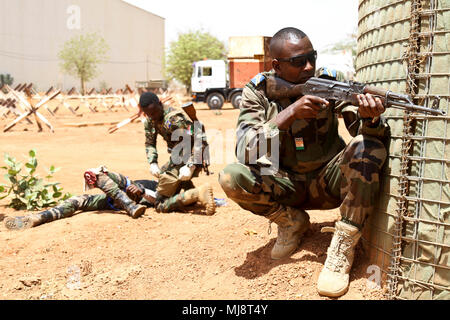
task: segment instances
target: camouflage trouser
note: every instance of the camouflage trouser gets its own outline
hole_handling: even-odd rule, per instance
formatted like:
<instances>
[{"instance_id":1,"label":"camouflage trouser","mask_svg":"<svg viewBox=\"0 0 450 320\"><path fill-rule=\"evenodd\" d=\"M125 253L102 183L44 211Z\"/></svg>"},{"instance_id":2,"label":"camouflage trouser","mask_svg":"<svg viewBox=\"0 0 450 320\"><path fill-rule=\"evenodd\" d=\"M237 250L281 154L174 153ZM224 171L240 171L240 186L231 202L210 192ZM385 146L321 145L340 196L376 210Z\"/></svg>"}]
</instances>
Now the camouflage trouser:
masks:
<instances>
[{"instance_id":1,"label":"camouflage trouser","mask_svg":"<svg viewBox=\"0 0 450 320\"><path fill-rule=\"evenodd\" d=\"M177 210L182 208L181 202L183 195L182 190L188 190L196 187L191 180L185 181L178 180L179 170L185 164L175 165L169 161L161 169L162 172L159 178L157 190L158 196L156 200L155 207L157 212L161 212L165 213ZM193 177L198 175L199 169L197 168L194 173Z\"/></svg>"},{"instance_id":2,"label":"camouflage trouser","mask_svg":"<svg viewBox=\"0 0 450 320\"><path fill-rule=\"evenodd\" d=\"M109 179L102 179L103 183L97 183L96 186L107 194L93 195L86 194L79 196L75 196L54 207L43 212L40 213L45 216L45 222L70 217L77 211L85 212L83 211L110 210L120 210L122 209L119 203L114 202L111 196L115 195L118 189L125 190L128 184L132 182L122 175L114 172L108 172L107 175Z\"/></svg>"},{"instance_id":3,"label":"camouflage trouser","mask_svg":"<svg viewBox=\"0 0 450 320\"><path fill-rule=\"evenodd\" d=\"M194 188L192 181L179 181L178 176L179 170L183 165L175 166L169 166L170 161L166 166L163 167L163 172L160 177L156 190L160 194L157 198L155 204L156 211L165 213L177 210L182 209L183 192L180 190L188 190ZM111 179L101 179L103 183L98 183L95 185L109 196L114 199L119 189L125 191L129 184L135 184L143 188L142 184L137 181L131 181L121 174L108 171L106 175ZM114 201L111 207L118 210L123 209L118 202ZM160 195L161 190L164 195Z\"/></svg>"},{"instance_id":4,"label":"camouflage trouser","mask_svg":"<svg viewBox=\"0 0 450 320\"><path fill-rule=\"evenodd\" d=\"M139 180L133 181L128 179L120 173L108 172L105 175L109 178L98 180L96 186L106 194L92 195L86 194L79 196L74 196L66 200L62 203L41 213L44 217L45 222L47 222L68 217L73 216L76 211L84 212L85 211L110 210L118 211L123 209L120 203L113 200L119 189L120 190L125 191L129 184L135 184L142 188L145 186L154 190L157 184L152 181ZM144 202L145 205L149 204Z\"/></svg>"},{"instance_id":5,"label":"camouflage trouser","mask_svg":"<svg viewBox=\"0 0 450 320\"><path fill-rule=\"evenodd\" d=\"M108 201L108 197L105 195L91 195L85 194L80 196L74 196L66 200L60 204L54 207L40 213L40 214L45 216L44 220L47 222L59 219L61 219L73 216L75 212L80 211L80 212L112 209Z\"/></svg>"},{"instance_id":6,"label":"camouflage trouser","mask_svg":"<svg viewBox=\"0 0 450 320\"><path fill-rule=\"evenodd\" d=\"M134 182L123 175L119 173L109 172L105 173L100 173L97 177L97 181L95 186L104 192L108 196L113 199L115 199L117 194L120 190L125 191L128 186ZM113 205L119 209L122 209L119 204L116 200ZM99 179L99 175L103 175L107 177L105 180L105 178Z\"/></svg>"},{"instance_id":7,"label":"camouflage trouser","mask_svg":"<svg viewBox=\"0 0 450 320\"><path fill-rule=\"evenodd\" d=\"M329 209L340 207L340 212L343 220L360 228L362 227L366 218L373 210L374 205L378 198L379 190L379 174L386 158L386 150L382 142L373 137L359 135L350 141L348 145L314 176L308 176L303 179L296 179L288 175L272 176L260 174L260 169L256 166L248 166L238 163L228 165L219 175L219 182L227 196L243 208L256 214L266 216L278 209L282 205L305 209Z\"/></svg>"}]
</instances>

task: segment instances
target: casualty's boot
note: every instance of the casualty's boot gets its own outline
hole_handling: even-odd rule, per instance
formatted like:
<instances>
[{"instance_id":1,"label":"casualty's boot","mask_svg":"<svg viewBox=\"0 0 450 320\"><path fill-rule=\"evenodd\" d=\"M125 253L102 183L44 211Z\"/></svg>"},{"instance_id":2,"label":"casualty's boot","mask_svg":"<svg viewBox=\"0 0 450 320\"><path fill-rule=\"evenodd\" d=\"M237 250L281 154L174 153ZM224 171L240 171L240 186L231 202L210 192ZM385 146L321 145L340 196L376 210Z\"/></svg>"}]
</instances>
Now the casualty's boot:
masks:
<instances>
[{"instance_id":1,"label":"casualty's boot","mask_svg":"<svg viewBox=\"0 0 450 320\"><path fill-rule=\"evenodd\" d=\"M349 282L349 273L353 263L356 244L361 236L361 233L357 227L340 221L335 223L335 228L323 228L321 232L334 232L334 234L327 252L327 258L323 268L319 276L317 286L319 294L331 297L338 297L342 295L348 290Z\"/></svg>"},{"instance_id":2,"label":"casualty's boot","mask_svg":"<svg viewBox=\"0 0 450 320\"><path fill-rule=\"evenodd\" d=\"M128 215L135 219L141 216L145 213L146 209L146 206L139 204L138 204L129 198L125 192L119 189L113 199L120 204L121 207L126 211Z\"/></svg>"},{"instance_id":3,"label":"casualty's boot","mask_svg":"<svg viewBox=\"0 0 450 320\"><path fill-rule=\"evenodd\" d=\"M28 229L42 224L53 220L53 216L50 211L44 211L40 213L25 215L27 216L9 217L5 218L5 222L4 223L6 228L12 230Z\"/></svg>"},{"instance_id":4,"label":"casualty's boot","mask_svg":"<svg viewBox=\"0 0 450 320\"><path fill-rule=\"evenodd\" d=\"M307 231L310 225L309 216L304 210L288 207L281 206L278 210L266 217L271 221L278 225L278 234L276 242L271 252L271 259L277 260L291 255L298 247L303 234Z\"/></svg>"},{"instance_id":5,"label":"casualty's boot","mask_svg":"<svg viewBox=\"0 0 450 320\"><path fill-rule=\"evenodd\" d=\"M130 199L126 193L120 189L116 183L105 173L101 173L97 175L96 174L94 182L98 188L100 188L108 196L118 203L120 207L126 211L128 215L135 219L141 216L145 213L146 208L144 205L138 204L134 201Z\"/></svg>"},{"instance_id":6,"label":"casualty's boot","mask_svg":"<svg viewBox=\"0 0 450 320\"><path fill-rule=\"evenodd\" d=\"M186 191L182 194L181 201L184 206L189 205L198 202L204 206L205 206L207 215L214 215L216 207L214 198L213 194L213 190L211 185L207 183L208 184L204 184L197 188L190 189Z\"/></svg>"}]
</instances>

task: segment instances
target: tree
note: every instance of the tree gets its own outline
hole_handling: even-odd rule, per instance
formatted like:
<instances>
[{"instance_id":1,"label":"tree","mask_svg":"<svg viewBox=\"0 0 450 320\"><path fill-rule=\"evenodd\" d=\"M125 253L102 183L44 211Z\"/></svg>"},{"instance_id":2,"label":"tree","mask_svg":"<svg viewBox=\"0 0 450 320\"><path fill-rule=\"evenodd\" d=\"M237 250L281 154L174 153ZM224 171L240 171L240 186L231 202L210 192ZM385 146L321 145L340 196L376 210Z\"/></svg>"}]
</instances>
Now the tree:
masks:
<instances>
[{"instance_id":1,"label":"tree","mask_svg":"<svg viewBox=\"0 0 450 320\"><path fill-rule=\"evenodd\" d=\"M330 45L332 46L323 52L333 53L337 53L341 51L351 51L353 59L353 65L355 66L356 62L357 48L357 37L356 33L352 33L345 39L337 42L332 45Z\"/></svg>"},{"instance_id":2,"label":"tree","mask_svg":"<svg viewBox=\"0 0 450 320\"><path fill-rule=\"evenodd\" d=\"M109 47L104 39L100 36L94 33L88 34L76 36L65 42L58 56L61 61L60 67L64 73L71 75L80 79L82 95L86 92L85 83L93 79L99 74L98 65L106 61Z\"/></svg>"},{"instance_id":3,"label":"tree","mask_svg":"<svg viewBox=\"0 0 450 320\"><path fill-rule=\"evenodd\" d=\"M14 83L14 78L12 78L10 74L0 74L0 88L4 86L5 85L12 85L13 81Z\"/></svg>"},{"instance_id":4,"label":"tree","mask_svg":"<svg viewBox=\"0 0 450 320\"><path fill-rule=\"evenodd\" d=\"M190 90L190 81L192 73L192 66L193 62L206 59L221 60L226 60L225 48L224 44L218 39L207 32L197 31L190 31L190 32L179 34L177 41L171 42L170 45L166 61L166 68L165 72L168 78L172 80L176 79L183 84Z\"/></svg>"}]
</instances>

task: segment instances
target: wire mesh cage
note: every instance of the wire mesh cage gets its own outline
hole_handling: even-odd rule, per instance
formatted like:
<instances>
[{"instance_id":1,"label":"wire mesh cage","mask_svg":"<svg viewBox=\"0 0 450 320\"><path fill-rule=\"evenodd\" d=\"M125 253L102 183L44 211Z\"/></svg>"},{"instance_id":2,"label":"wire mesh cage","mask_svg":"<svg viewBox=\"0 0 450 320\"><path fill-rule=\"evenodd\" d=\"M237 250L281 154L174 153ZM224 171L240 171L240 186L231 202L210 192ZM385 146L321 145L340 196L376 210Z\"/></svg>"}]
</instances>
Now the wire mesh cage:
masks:
<instances>
[{"instance_id":1,"label":"wire mesh cage","mask_svg":"<svg viewBox=\"0 0 450 320\"><path fill-rule=\"evenodd\" d=\"M358 46L356 74L356 80L387 88L393 91L409 93L416 104L431 107L433 103L446 112L445 116L423 115L392 109L386 111L385 116L391 128L391 138L389 142L389 156L384 167L380 197L377 209L367 222L363 235L363 242L372 262L381 268L388 299L450 299L450 159L450 131L449 122L450 64L450 0L411 0L407 1L385 0L359 0Z\"/></svg>"}]
</instances>

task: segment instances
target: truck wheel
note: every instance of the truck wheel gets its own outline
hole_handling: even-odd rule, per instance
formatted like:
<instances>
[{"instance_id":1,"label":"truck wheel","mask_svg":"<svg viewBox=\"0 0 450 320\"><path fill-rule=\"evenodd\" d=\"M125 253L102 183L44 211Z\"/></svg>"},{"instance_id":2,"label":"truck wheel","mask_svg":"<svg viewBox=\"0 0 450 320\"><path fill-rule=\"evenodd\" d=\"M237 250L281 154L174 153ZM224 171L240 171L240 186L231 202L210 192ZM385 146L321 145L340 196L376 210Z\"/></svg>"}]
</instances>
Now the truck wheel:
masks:
<instances>
[{"instance_id":1,"label":"truck wheel","mask_svg":"<svg viewBox=\"0 0 450 320\"><path fill-rule=\"evenodd\" d=\"M225 100L223 95L219 93L215 92L216 93L211 93L207 98L207 104L210 109L220 109L223 107L224 101Z\"/></svg>"},{"instance_id":2,"label":"truck wheel","mask_svg":"<svg viewBox=\"0 0 450 320\"><path fill-rule=\"evenodd\" d=\"M232 104L234 108L239 109L240 107L241 102L242 98L242 93L240 92L236 92L238 93L233 94L231 98L231 104Z\"/></svg>"}]
</instances>

